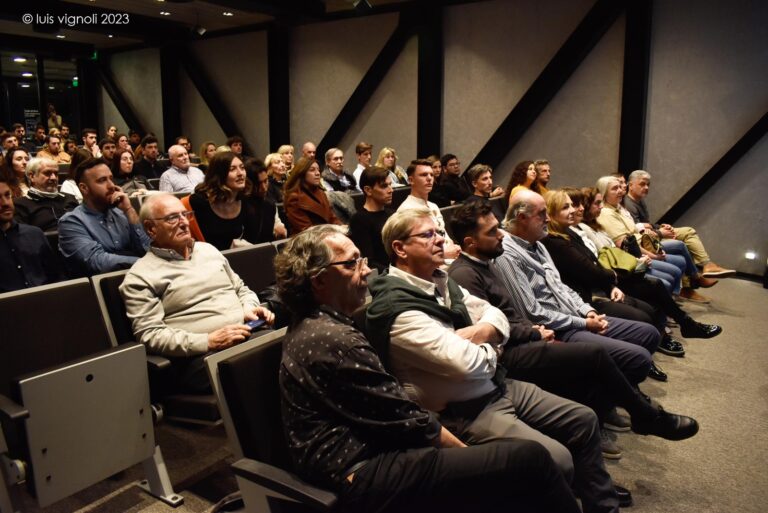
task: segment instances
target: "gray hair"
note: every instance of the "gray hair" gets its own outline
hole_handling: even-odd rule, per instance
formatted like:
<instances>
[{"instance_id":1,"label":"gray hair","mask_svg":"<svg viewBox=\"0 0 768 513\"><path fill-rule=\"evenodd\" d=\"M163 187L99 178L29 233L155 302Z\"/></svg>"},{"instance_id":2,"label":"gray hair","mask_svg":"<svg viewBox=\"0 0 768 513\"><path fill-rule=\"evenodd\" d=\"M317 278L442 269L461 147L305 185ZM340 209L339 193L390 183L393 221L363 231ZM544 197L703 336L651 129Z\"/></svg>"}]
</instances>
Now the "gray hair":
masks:
<instances>
[{"instance_id":1,"label":"gray hair","mask_svg":"<svg viewBox=\"0 0 768 513\"><path fill-rule=\"evenodd\" d=\"M546 159L539 159L534 161L534 166L537 171L538 169L538 167L542 165L548 165L551 163Z\"/></svg>"},{"instance_id":2,"label":"gray hair","mask_svg":"<svg viewBox=\"0 0 768 513\"><path fill-rule=\"evenodd\" d=\"M155 206L161 199L169 197L175 197L169 193L159 193L157 194L152 194L147 196L142 203L140 208L139 215L140 222L143 226L146 221L151 220L155 216L154 212Z\"/></svg>"},{"instance_id":3,"label":"gray hair","mask_svg":"<svg viewBox=\"0 0 768 513\"><path fill-rule=\"evenodd\" d=\"M628 183L641 180L646 179L650 181L651 175L647 171L643 170L636 170L631 172L628 178Z\"/></svg>"},{"instance_id":4,"label":"gray hair","mask_svg":"<svg viewBox=\"0 0 768 513\"><path fill-rule=\"evenodd\" d=\"M343 155L343 151L341 149L337 148L334 147L327 150L325 154L325 162L327 163L330 159L334 152L338 151L342 152L342 156Z\"/></svg>"},{"instance_id":5,"label":"gray hair","mask_svg":"<svg viewBox=\"0 0 768 513\"><path fill-rule=\"evenodd\" d=\"M53 160L45 158L39 157L34 158L30 159L25 170L26 174L30 179L34 177L47 165L52 165L58 168L58 164Z\"/></svg>"},{"instance_id":6,"label":"gray hair","mask_svg":"<svg viewBox=\"0 0 768 513\"><path fill-rule=\"evenodd\" d=\"M396 255L392 248L392 242L399 240L405 240L410 234L411 229L418 220L427 217L432 217L430 210L425 208L419 208L400 210L396 212L388 218L382 230L382 241L390 262L394 264L396 261Z\"/></svg>"},{"instance_id":7,"label":"gray hair","mask_svg":"<svg viewBox=\"0 0 768 513\"><path fill-rule=\"evenodd\" d=\"M614 176L601 176L597 181L595 186L599 193L604 197L605 197L606 192L613 182L619 183L619 179Z\"/></svg>"},{"instance_id":8,"label":"gray hair","mask_svg":"<svg viewBox=\"0 0 768 513\"><path fill-rule=\"evenodd\" d=\"M312 311L317 305L312 290L311 279L319 275L331 262L334 256L332 250L324 241L335 234L346 235L346 229L338 225L323 224L310 227L292 238L274 260L274 268L279 297L293 313L300 316Z\"/></svg>"},{"instance_id":9,"label":"gray hair","mask_svg":"<svg viewBox=\"0 0 768 513\"><path fill-rule=\"evenodd\" d=\"M511 199L513 200L510 204L501 226L506 229L512 229L517 221L517 216L521 214L529 214L532 210L532 206L528 198L524 195L517 194Z\"/></svg>"}]
</instances>

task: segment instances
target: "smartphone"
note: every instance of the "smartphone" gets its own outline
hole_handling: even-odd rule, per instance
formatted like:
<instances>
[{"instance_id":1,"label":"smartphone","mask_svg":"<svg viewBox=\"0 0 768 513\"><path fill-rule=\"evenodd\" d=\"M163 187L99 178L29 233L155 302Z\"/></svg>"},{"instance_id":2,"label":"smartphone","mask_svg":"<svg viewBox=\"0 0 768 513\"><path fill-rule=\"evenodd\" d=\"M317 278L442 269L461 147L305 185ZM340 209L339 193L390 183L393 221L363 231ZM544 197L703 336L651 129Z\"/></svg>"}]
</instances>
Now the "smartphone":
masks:
<instances>
[{"instance_id":1,"label":"smartphone","mask_svg":"<svg viewBox=\"0 0 768 513\"><path fill-rule=\"evenodd\" d=\"M248 321L244 324L246 325L250 328L251 332L252 332L259 328L265 324L265 321L262 319L259 319L255 320Z\"/></svg>"}]
</instances>

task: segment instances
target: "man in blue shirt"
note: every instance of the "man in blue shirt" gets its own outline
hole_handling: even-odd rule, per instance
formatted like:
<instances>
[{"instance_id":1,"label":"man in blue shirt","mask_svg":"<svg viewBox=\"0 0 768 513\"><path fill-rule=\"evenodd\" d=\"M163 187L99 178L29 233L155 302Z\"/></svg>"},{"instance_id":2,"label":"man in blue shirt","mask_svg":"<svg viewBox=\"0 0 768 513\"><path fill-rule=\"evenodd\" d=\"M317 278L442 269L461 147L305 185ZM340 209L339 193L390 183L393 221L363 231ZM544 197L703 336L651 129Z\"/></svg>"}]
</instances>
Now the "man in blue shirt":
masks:
<instances>
[{"instance_id":1,"label":"man in blue shirt","mask_svg":"<svg viewBox=\"0 0 768 513\"><path fill-rule=\"evenodd\" d=\"M48 243L42 231L36 227L18 223L14 221L14 207L10 186L4 178L0 177L0 293L51 283L61 279L55 256Z\"/></svg>"},{"instance_id":2,"label":"man in blue shirt","mask_svg":"<svg viewBox=\"0 0 768 513\"><path fill-rule=\"evenodd\" d=\"M59 222L59 249L66 260L70 272L75 276L88 276L131 267L136 260L145 254L150 242L140 223L138 214L132 206L127 195L113 181L112 174L104 159L91 158L82 163L75 172L75 181L83 195L83 203L74 210L64 215Z\"/></svg>"}]
</instances>

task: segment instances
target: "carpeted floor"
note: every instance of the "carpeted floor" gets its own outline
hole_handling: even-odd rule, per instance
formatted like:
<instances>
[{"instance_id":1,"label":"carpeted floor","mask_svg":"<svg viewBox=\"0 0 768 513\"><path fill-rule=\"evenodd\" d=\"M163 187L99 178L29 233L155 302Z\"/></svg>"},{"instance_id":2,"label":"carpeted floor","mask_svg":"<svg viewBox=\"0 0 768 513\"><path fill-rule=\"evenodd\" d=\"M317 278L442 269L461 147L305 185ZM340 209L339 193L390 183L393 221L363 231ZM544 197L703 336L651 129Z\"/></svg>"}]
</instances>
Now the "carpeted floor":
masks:
<instances>
[{"instance_id":1,"label":"carpeted floor","mask_svg":"<svg viewBox=\"0 0 768 513\"><path fill-rule=\"evenodd\" d=\"M670 376L668 384L648 381L640 387L669 411L691 415L699 421L701 429L697 436L687 441L673 442L630 434L619 434L617 440L624 453L622 460L606 463L614 480L633 491L635 504L629 511L636 513L722 513L736 511L743 513L762 513L768 506L768 349L768 291L755 282L730 278L703 292L713 298L712 305L703 306L686 303L684 307L696 320L723 325L724 333L712 340L683 340L687 353L682 359L659 355L655 359ZM118 478L101 483L44 510L37 509L31 500L24 500L24 511L113 513L118 512L208 512L221 497L235 490L236 485L228 466L232 461L223 428L193 429L165 424L158 428L158 437L176 493L184 495L185 503L175 510L149 497L133 485L141 476L141 467L134 467Z\"/></svg>"}]
</instances>

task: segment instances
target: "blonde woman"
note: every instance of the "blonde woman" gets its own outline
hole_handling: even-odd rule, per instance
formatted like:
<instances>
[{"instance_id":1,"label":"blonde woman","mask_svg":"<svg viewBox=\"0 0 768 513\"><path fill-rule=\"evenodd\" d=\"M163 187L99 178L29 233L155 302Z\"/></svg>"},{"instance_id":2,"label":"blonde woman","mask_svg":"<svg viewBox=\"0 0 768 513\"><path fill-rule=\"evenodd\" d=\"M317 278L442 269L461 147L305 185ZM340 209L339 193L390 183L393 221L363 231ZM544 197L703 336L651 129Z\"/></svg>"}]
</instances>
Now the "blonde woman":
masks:
<instances>
[{"instance_id":1,"label":"blonde woman","mask_svg":"<svg viewBox=\"0 0 768 513\"><path fill-rule=\"evenodd\" d=\"M397 165L397 155L395 150L390 147L385 147L380 150L375 166L389 170L393 186L403 186L408 185L408 181L407 176L402 167Z\"/></svg>"},{"instance_id":2,"label":"blonde woman","mask_svg":"<svg viewBox=\"0 0 768 513\"><path fill-rule=\"evenodd\" d=\"M291 145L285 144L287 145L282 145L278 148L277 153L281 155L283 159L285 165L286 175L289 175L293 168L294 162L294 147Z\"/></svg>"}]
</instances>

